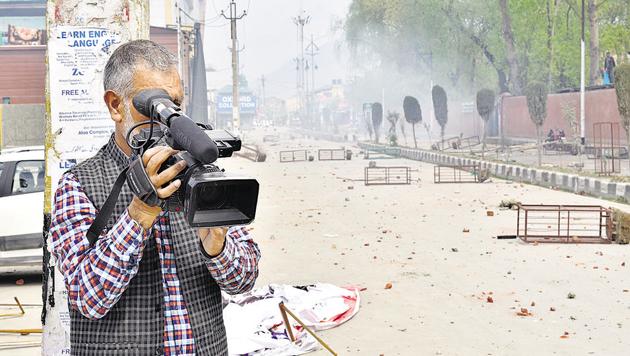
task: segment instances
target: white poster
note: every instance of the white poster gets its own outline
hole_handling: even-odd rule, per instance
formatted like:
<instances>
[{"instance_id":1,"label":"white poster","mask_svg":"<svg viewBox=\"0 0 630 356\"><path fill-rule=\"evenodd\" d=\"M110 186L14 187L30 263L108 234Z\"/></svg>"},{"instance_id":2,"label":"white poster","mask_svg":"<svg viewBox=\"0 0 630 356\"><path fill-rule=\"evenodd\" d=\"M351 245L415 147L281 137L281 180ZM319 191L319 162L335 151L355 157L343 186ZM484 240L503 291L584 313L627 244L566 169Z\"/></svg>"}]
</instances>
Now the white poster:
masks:
<instances>
[{"instance_id":1,"label":"white poster","mask_svg":"<svg viewBox=\"0 0 630 356\"><path fill-rule=\"evenodd\" d=\"M54 148L62 160L87 158L93 155L107 140L113 131L114 126L103 100L103 69L112 51L120 41L120 35L101 28L61 26L52 29L48 45L50 80L51 130L55 135ZM66 164L61 169L67 169Z\"/></svg>"}]
</instances>

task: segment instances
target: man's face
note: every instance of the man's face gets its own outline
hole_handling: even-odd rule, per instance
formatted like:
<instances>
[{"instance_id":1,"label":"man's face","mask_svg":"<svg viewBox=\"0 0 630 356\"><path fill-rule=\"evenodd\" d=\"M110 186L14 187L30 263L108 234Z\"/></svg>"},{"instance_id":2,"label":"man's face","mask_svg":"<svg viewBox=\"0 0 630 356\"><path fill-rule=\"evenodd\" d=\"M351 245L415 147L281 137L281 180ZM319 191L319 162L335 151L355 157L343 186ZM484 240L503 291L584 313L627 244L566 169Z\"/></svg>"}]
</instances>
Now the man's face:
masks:
<instances>
[{"instance_id":1,"label":"man's face","mask_svg":"<svg viewBox=\"0 0 630 356\"><path fill-rule=\"evenodd\" d=\"M148 120L148 118L139 113L133 106L132 101L134 96L144 89L162 89L167 92L175 104L181 105L184 95L179 76L176 68L172 66L171 70L165 71L158 71L146 69L140 69L135 71L132 83L132 91L130 97L125 98L125 112L124 125L127 130L135 123ZM126 131L122 134L127 134Z\"/></svg>"}]
</instances>

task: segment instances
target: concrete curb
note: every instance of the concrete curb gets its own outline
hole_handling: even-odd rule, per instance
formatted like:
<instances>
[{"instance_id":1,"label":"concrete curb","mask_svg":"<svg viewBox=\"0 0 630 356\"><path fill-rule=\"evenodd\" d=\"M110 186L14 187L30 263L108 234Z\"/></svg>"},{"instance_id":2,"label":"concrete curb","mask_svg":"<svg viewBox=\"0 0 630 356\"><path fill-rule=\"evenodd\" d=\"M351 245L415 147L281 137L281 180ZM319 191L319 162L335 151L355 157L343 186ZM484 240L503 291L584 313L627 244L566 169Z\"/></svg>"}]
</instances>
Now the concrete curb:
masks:
<instances>
[{"instance_id":1,"label":"concrete curb","mask_svg":"<svg viewBox=\"0 0 630 356\"><path fill-rule=\"evenodd\" d=\"M525 183L572 192L577 194L584 193L595 197L620 200L624 202L630 202L630 184L613 182L603 178L586 177L577 175L515 165L452 156L447 154L419 149L401 148L399 157L435 164L467 165L478 164L483 168L489 170L491 175L502 179ZM358 143L359 147L363 149L377 149L389 146L366 143Z\"/></svg>"}]
</instances>

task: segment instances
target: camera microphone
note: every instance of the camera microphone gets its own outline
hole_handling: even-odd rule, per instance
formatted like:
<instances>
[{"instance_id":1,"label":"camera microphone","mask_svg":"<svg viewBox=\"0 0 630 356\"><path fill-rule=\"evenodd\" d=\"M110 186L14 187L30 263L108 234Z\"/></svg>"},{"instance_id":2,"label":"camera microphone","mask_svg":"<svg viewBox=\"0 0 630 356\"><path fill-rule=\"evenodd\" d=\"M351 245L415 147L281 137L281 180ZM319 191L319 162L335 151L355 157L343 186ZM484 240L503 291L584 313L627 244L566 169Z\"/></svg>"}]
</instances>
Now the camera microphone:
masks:
<instances>
[{"instance_id":1,"label":"camera microphone","mask_svg":"<svg viewBox=\"0 0 630 356\"><path fill-rule=\"evenodd\" d=\"M217 160L219 154L217 146L199 126L186 116L178 116L180 117L175 117L170 120L170 132L173 138L179 145L182 149L187 151L194 157L205 164L209 164Z\"/></svg>"},{"instance_id":2,"label":"camera microphone","mask_svg":"<svg viewBox=\"0 0 630 356\"><path fill-rule=\"evenodd\" d=\"M146 89L139 92L133 99L133 104L137 111L143 115L158 121L167 126L172 137L177 146L175 148L187 151L195 158L204 164L209 164L217 160L219 153L217 146L211 138L194 122L188 117L182 113L180 108L174 103L166 91L159 89Z\"/></svg>"}]
</instances>

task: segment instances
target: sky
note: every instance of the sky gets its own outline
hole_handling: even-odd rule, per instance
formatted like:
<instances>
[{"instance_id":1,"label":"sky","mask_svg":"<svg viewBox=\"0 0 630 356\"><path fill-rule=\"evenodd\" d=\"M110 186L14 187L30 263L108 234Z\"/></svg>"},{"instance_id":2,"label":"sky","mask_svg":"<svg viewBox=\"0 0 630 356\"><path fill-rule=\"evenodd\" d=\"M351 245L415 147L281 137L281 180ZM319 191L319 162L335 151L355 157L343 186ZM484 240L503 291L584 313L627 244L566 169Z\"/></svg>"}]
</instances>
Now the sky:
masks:
<instances>
[{"instance_id":1,"label":"sky","mask_svg":"<svg viewBox=\"0 0 630 356\"><path fill-rule=\"evenodd\" d=\"M328 47L335 40L330 26L336 21L344 21L351 0L237 0L237 8L240 14L243 9L248 10L248 15L238 22L238 35L240 46L245 48L240 55L240 68L246 76L252 89L257 89L261 76L277 76L278 72L290 67L291 61L296 57L297 47L296 25L292 21L301 12L311 17L310 23L305 26L304 35L310 40L311 33L319 47ZM231 55L228 49L231 45L229 21L219 16L221 9L228 9L229 0L207 0L206 19L206 26L204 38L204 52L207 67L212 67L217 71L208 74L208 85L209 89L222 87L231 83ZM269 84L271 88L279 89L279 87L294 88L296 84L283 79Z\"/></svg>"}]
</instances>

